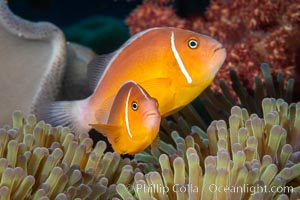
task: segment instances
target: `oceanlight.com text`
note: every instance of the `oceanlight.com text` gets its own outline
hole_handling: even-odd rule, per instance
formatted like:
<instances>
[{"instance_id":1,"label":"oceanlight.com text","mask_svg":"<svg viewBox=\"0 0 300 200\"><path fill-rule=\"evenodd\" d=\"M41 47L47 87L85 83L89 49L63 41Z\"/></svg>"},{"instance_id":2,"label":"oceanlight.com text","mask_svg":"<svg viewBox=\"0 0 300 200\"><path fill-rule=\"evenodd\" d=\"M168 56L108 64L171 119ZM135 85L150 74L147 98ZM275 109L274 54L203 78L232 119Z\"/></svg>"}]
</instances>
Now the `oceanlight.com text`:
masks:
<instances>
[{"instance_id":1,"label":"oceanlight.com text","mask_svg":"<svg viewBox=\"0 0 300 200\"><path fill-rule=\"evenodd\" d=\"M208 189L209 189L210 192L222 192L229 193L227 192L234 193L251 193L252 195L256 193L292 193L294 192L294 188L291 186L274 186L270 187L258 185L252 185L244 184L241 186L220 186L216 184L211 184Z\"/></svg>"}]
</instances>

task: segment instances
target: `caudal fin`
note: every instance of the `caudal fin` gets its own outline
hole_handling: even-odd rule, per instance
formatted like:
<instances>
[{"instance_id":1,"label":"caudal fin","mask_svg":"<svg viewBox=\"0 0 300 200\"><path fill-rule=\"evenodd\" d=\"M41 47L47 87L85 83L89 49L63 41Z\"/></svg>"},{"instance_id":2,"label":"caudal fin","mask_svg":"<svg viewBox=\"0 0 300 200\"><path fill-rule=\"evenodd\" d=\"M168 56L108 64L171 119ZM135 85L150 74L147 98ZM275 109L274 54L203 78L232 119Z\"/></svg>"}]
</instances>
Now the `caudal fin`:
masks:
<instances>
[{"instance_id":1,"label":"caudal fin","mask_svg":"<svg viewBox=\"0 0 300 200\"><path fill-rule=\"evenodd\" d=\"M73 132L77 133L84 132L88 132L90 128L87 122L85 122L82 111L83 111L82 107L84 104L84 100L80 100L82 101L59 101L50 103L46 105L42 105L41 107L37 109L37 116L39 120L43 120L47 123L51 124L53 126L66 126L70 128Z\"/></svg>"}]
</instances>

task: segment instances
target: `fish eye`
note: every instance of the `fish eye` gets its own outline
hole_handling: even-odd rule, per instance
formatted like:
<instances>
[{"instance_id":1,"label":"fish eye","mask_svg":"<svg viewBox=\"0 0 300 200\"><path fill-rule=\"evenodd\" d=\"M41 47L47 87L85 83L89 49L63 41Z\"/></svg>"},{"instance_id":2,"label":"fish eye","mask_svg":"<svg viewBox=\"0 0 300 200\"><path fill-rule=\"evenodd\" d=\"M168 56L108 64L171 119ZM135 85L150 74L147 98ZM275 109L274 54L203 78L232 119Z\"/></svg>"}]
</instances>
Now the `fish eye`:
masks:
<instances>
[{"instance_id":1,"label":"fish eye","mask_svg":"<svg viewBox=\"0 0 300 200\"><path fill-rule=\"evenodd\" d=\"M190 39L188 42L188 46L192 49L193 49L197 48L198 44L198 41L194 39Z\"/></svg>"},{"instance_id":2,"label":"fish eye","mask_svg":"<svg viewBox=\"0 0 300 200\"><path fill-rule=\"evenodd\" d=\"M138 109L138 103L135 101L133 101L131 105L133 111L139 110Z\"/></svg>"}]
</instances>

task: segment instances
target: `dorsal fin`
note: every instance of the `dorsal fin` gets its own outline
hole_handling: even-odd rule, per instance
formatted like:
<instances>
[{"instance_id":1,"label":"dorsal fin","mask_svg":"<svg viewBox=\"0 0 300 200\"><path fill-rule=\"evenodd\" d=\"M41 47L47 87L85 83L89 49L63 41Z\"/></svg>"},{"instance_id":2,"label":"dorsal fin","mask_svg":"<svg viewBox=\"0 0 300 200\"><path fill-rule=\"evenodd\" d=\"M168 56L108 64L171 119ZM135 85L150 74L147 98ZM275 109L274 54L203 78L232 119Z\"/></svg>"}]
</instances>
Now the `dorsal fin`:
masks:
<instances>
[{"instance_id":1,"label":"dorsal fin","mask_svg":"<svg viewBox=\"0 0 300 200\"><path fill-rule=\"evenodd\" d=\"M111 53L97 56L89 63L88 68L87 74L89 82L89 86L92 91L94 91L98 84L98 83L106 69L109 63L115 55L119 53L123 49L127 46L129 45L138 38L142 36L146 33L153 30L157 29L161 29L158 27L153 27L155 28L150 28L140 32L136 34L130 38L119 48L113 52Z\"/></svg>"},{"instance_id":2,"label":"dorsal fin","mask_svg":"<svg viewBox=\"0 0 300 200\"><path fill-rule=\"evenodd\" d=\"M113 52L108 54L100 55L96 56L88 65L87 71L87 75L89 82L89 86L92 92L93 91L94 91L98 84L98 83L106 69L110 61L111 61L113 57L116 53L116 51Z\"/></svg>"}]
</instances>

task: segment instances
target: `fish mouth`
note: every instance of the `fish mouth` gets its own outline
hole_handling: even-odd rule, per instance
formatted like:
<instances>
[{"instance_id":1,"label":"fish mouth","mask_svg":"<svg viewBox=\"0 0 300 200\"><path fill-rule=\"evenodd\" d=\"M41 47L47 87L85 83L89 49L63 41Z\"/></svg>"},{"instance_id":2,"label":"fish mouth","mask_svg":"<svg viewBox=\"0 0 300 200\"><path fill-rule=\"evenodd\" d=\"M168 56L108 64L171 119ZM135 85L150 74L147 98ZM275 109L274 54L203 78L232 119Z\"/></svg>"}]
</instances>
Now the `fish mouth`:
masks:
<instances>
[{"instance_id":1,"label":"fish mouth","mask_svg":"<svg viewBox=\"0 0 300 200\"><path fill-rule=\"evenodd\" d=\"M145 112L143 115L144 117L149 118L160 118L161 117L159 113L155 112Z\"/></svg>"},{"instance_id":2,"label":"fish mouth","mask_svg":"<svg viewBox=\"0 0 300 200\"><path fill-rule=\"evenodd\" d=\"M219 43L212 48L211 59L210 58L207 64L208 66L208 74L205 79L207 80L212 79L213 79L221 67L223 65L226 58L227 54L225 47L221 44ZM203 79L202 81L204 81Z\"/></svg>"},{"instance_id":3,"label":"fish mouth","mask_svg":"<svg viewBox=\"0 0 300 200\"><path fill-rule=\"evenodd\" d=\"M152 113L148 113L144 114L148 117L151 116L161 116L157 113L153 112Z\"/></svg>"},{"instance_id":4,"label":"fish mouth","mask_svg":"<svg viewBox=\"0 0 300 200\"><path fill-rule=\"evenodd\" d=\"M213 51L213 58L214 58L212 62L213 66L215 66L219 69L223 64L225 60L227 55L225 47L222 45L218 45Z\"/></svg>"},{"instance_id":5,"label":"fish mouth","mask_svg":"<svg viewBox=\"0 0 300 200\"><path fill-rule=\"evenodd\" d=\"M220 50L225 49L225 47L221 45L222 46L220 46L216 48L215 48L213 52L215 53Z\"/></svg>"},{"instance_id":6,"label":"fish mouth","mask_svg":"<svg viewBox=\"0 0 300 200\"><path fill-rule=\"evenodd\" d=\"M158 131L160 124L161 120L161 116L160 116L159 112L145 112L144 116L143 114L144 122L144 126L148 128L147 129L151 132L156 131L154 132Z\"/></svg>"}]
</instances>

